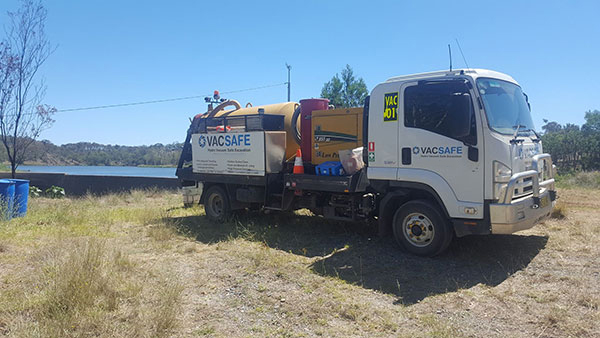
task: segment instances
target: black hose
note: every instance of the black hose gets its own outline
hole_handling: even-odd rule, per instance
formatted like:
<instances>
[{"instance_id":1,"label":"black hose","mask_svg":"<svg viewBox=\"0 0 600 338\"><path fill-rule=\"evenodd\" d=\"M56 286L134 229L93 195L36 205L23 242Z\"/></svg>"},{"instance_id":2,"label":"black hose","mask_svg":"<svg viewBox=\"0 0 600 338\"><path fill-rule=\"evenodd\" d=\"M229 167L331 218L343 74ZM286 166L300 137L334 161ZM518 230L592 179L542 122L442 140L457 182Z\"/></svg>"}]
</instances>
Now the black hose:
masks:
<instances>
[{"instance_id":1,"label":"black hose","mask_svg":"<svg viewBox=\"0 0 600 338\"><path fill-rule=\"evenodd\" d=\"M291 123L293 132L292 134L294 138L294 139L298 145L301 145L301 134L297 127L297 122L301 112L300 105L298 105L294 111L293 115L292 116Z\"/></svg>"}]
</instances>

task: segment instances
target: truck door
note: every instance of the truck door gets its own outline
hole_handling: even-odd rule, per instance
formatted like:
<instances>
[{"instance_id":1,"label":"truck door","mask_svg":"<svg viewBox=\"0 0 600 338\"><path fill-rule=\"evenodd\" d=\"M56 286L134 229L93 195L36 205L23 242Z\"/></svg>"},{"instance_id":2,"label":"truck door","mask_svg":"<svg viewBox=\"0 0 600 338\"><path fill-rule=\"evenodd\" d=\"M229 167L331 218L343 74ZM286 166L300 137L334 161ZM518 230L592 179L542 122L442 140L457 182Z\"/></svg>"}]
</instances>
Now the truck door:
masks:
<instances>
[{"instance_id":1,"label":"truck door","mask_svg":"<svg viewBox=\"0 0 600 338\"><path fill-rule=\"evenodd\" d=\"M367 151L367 159L369 167L367 171L369 179L390 180L396 180L398 165L398 125L400 120L398 112L398 108L400 103L400 84L396 82L378 84L373 90L370 96L368 123L368 137L367 149L362 151Z\"/></svg>"},{"instance_id":2,"label":"truck door","mask_svg":"<svg viewBox=\"0 0 600 338\"><path fill-rule=\"evenodd\" d=\"M444 201L451 217L472 218L483 218L484 181L483 174L483 154L479 155L479 149L483 149L480 122L475 115L472 87L466 79L441 79L405 83L401 88L402 103L398 109L402 111L399 126L399 150L401 161L398 172L398 180L402 180L404 174L414 177L416 172L431 177L438 185L442 184L451 190L455 198L454 202Z\"/></svg>"}]
</instances>

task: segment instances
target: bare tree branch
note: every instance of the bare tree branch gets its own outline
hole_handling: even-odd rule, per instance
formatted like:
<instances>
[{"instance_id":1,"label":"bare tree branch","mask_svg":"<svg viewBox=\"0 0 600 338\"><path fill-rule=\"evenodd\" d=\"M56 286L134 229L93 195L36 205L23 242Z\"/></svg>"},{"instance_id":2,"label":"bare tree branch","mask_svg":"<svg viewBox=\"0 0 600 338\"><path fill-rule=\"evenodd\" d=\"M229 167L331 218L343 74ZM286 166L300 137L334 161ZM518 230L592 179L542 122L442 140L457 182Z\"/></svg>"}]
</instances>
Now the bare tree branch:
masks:
<instances>
[{"instance_id":1,"label":"bare tree branch","mask_svg":"<svg viewBox=\"0 0 600 338\"><path fill-rule=\"evenodd\" d=\"M52 117L57 108L42 104L46 88L44 81L38 77L38 73L44 63L55 49L50 44L45 34L45 23L47 16L47 12L40 0L22 0L21 7L15 12L9 12L11 24L7 31L7 37L0 45L0 140L4 146L11 164L12 177L15 173L18 166L23 163L29 147L40 134L44 130L50 127L54 121Z\"/></svg>"}]
</instances>

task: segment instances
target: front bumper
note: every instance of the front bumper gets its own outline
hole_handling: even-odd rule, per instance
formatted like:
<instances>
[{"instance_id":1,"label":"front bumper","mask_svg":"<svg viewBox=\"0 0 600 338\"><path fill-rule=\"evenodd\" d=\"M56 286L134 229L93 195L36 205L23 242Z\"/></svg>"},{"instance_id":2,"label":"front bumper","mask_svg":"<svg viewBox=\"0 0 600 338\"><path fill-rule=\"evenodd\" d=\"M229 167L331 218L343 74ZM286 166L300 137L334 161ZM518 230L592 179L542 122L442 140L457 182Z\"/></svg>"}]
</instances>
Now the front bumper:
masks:
<instances>
[{"instance_id":1,"label":"front bumper","mask_svg":"<svg viewBox=\"0 0 600 338\"><path fill-rule=\"evenodd\" d=\"M550 191L546 191L539 196L540 201L547 201L545 206L541 206L542 203L537 204L532 196L521 198L513 201L509 204L490 204L490 214L491 230L492 234L510 234L519 231L531 228L537 223L549 217L556 202L552 198Z\"/></svg>"},{"instance_id":2,"label":"front bumper","mask_svg":"<svg viewBox=\"0 0 600 338\"><path fill-rule=\"evenodd\" d=\"M546 154L540 154L533 157L533 170L514 174L509 181L508 186L498 203L494 203L490 204L490 216L491 230L492 234L510 234L519 231L531 228L537 223L549 217L555 204L556 196L553 167L550 155ZM532 193L531 195L513 199L513 194L516 187L523 184L526 180L531 180ZM540 165L542 161L545 165Z\"/></svg>"}]
</instances>

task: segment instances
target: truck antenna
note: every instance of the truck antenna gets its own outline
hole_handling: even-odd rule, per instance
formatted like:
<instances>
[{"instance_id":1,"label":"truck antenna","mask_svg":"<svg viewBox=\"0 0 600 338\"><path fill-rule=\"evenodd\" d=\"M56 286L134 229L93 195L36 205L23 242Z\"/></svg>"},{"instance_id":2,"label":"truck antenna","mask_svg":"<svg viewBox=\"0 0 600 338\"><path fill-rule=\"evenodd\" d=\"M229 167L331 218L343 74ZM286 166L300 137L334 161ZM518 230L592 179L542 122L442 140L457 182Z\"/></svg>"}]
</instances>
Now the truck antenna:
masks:
<instances>
[{"instance_id":1,"label":"truck antenna","mask_svg":"<svg viewBox=\"0 0 600 338\"><path fill-rule=\"evenodd\" d=\"M449 43L448 45L449 57L449 61L450 65L449 70L452 71L452 58L451 47Z\"/></svg>"},{"instance_id":2,"label":"truck antenna","mask_svg":"<svg viewBox=\"0 0 600 338\"><path fill-rule=\"evenodd\" d=\"M469 67L466 59L464 55L458 39L456 37L455 39L457 44L459 48L459 50L461 54L467 68L468 69L470 69L470 67Z\"/></svg>"}]
</instances>

